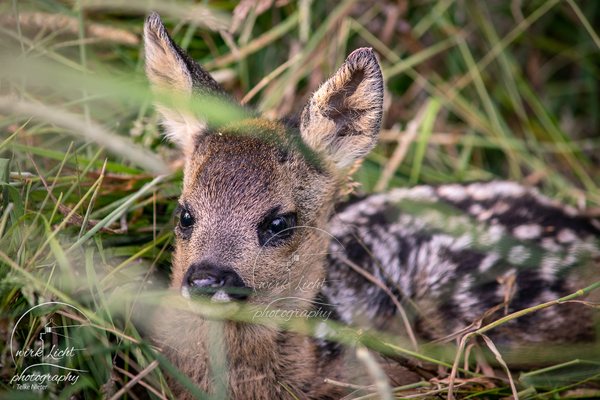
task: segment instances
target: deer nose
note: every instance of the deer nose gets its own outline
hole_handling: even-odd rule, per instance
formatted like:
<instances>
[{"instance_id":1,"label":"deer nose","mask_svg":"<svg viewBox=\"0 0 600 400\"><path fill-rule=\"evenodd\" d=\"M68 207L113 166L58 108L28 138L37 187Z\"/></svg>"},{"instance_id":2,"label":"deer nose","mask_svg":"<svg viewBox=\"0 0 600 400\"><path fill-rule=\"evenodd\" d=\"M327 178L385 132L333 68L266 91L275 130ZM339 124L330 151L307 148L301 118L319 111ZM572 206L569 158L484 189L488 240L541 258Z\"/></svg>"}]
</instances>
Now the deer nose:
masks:
<instances>
[{"instance_id":1,"label":"deer nose","mask_svg":"<svg viewBox=\"0 0 600 400\"><path fill-rule=\"evenodd\" d=\"M245 300L250 292L250 288L246 287L241 277L232 269L207 262L198 263L190 266L183 280L181 288L181 292L184 297L189 299L210 297L213 302L226 302L233 299L238 300Z\"/></svg>"},{"instance_id":2,"label":"deer nose","mask_svg":"<svg viewBox=\"0 0 600 400\"><path fill-rule=\"evenodd\" d=\"M198 288L209 287L216 288L224 286L224 279L222 279L214 273L210 272L202 272L191 275L188 281L190 287Z\"/></svg>"}]
</instances>

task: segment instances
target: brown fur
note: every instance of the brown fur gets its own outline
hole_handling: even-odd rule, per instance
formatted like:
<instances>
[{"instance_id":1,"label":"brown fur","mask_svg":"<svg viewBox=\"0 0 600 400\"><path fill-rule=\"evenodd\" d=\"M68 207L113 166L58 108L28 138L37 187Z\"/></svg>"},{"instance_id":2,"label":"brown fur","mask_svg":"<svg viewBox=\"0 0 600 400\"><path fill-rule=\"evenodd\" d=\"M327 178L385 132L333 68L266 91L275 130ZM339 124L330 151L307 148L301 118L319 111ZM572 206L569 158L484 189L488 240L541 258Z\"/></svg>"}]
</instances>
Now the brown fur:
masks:
<instances>
[{"instance_id":1,"label":"brown fur","mask_svg":"<svg viewBox=\"0 0 600 400\"><path fill-rule=\"evenodd\" d=\"M329 238L320 231L326 228L345 169L374 146L380 125L383 89L379 66L371 49L360 49L352 54L336 74L317 91L301 115L299 137L288 133L283 123L257 118L210 129L203 119L170 100L169 96L193 99L193 94L220 93L211 78L196 64L192 65L168 36L158 16L151 13L145 27L146 51L146 71L159 97L158 109L163 115L169 138L179 145L185 154L184 185L179 203L193 218L193 228L176 227L177 240L173 261L171 288L176 299L190 268L197 265L215 265L233 272L248 286L257 291L244 302L245 311L261 310L274 303L282 310L308 310L318 294L318 288L302 288L301 282L322 282ZM194 311L209 312L200 302L188 301L178 307L164 308L157 313L154 336L156 342L173 363L204 391L214 394L224 389L230 399L291 398L280 383L301 399L339 398L346 390L323 383L324 378L347 381L350 368L343 351L332 355L323 350L317 339L287 330L268 320L261 325L227 319L216 321ZM295 215L297 228L291 238L281 245L263 246L257 238L257 230L271 213ZM240 308L231 301L217 310L219 316L234 317ZM282 281L283 277L290 282L287 286L260 287L261 283ZM294 254L302 254L302 262L289 269L287 263ZM185 390L173 381L174 392L181 398L189 398Z\"/></svg>"}]
</instances>

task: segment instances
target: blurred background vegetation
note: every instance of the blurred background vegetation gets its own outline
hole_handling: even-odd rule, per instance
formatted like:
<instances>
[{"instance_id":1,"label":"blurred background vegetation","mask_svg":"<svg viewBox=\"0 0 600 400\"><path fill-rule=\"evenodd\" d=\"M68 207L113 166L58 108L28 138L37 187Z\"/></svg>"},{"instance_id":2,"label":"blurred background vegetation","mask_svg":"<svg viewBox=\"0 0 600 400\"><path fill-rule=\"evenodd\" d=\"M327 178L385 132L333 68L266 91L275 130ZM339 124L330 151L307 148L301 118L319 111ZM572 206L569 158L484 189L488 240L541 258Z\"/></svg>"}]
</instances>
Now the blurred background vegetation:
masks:
<instances>
[{"instance_id":1,"label":"blurred background vegetation","mask_svg":"<svg viewBox=\"0 0 600 400\"><path fill-rule=\"evenodd\" d=\"M574 206L586 215L600 216L599 168L600 76L600 2L591 0L346 0L342 1L282 0L235 1L51 0L8 0L0 3L0 178L2 193L0 224L0 392L3 398L49 397L64 398L122 397L119 391L133 376L145 370L144 388L155 398L170 396L150 349L131 320L133 304L144 295L140 288L168 275L174 211L181 184L181 158L174 148L163 140L143 69L142 29L145 17L151 9L160 13L174 40L205 68L237 99L275 119L299 111L312 91L338 68L352 49L373 46L380 60L386 85L384 119L379 144L354 175L356 193L371 193L391 187L482 180L507 179L539 187L544 194ZM55 385L43 392L11 391L10 378L24 369L23 359L13 363L9 346L32 345L54 309L39 313L11 334L17 319L33 306L51 300L80 305L98 329L87 352L69 361L69 365L93 372L73 386ZM563 393L582 376L568 380L559 380L536 387L539 392ZM511 394L506 385L488 391L487 397L498 398ZM136 296L120 297L127 290Z\"/></svg>"}]
</instances>

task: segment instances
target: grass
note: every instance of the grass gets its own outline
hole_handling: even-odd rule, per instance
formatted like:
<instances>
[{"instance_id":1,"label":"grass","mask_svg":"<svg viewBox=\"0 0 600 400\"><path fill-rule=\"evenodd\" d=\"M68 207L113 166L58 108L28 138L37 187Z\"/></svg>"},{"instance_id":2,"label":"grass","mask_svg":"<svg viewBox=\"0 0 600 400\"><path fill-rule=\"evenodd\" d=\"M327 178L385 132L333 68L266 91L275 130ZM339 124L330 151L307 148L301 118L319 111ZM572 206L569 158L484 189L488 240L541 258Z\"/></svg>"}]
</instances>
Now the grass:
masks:
<instances>
[{"instance_id":1,"label":"grass","mask_svg":"<svg viewBox=\"0 0 600 400\"><path fill-rule=\"evenodd\" d=\"M151 304L157 278L168 274L172 240L172 215L181 186L180 159L173 147L162 139L143 70L141 32L148 5L141 1L120 2L35 0L0 3L0 177L2 196L0 223L0 390L1 398L135 398L145 393L155 399L171 396L161 371L173 374L206 399L143 338L143 326L133 318L145 309L135 304ZM245 99L249 105L272 118L298 111L318 84L334 72L353 48L370 45L378 54L386 82L385 114L379 146L368 156L354 177L365 193L401 186L480 180L506 179L537 186L548 196L574 206L588 215L599 216L600 44L595 28L600 22L600 2L578 0L490 1L476 0L421 0L384 3L373 1L316 2L303 0L277 3L260 14L251 8L246 15L234 14L234 1L155 1L152 8L160 13L176 41L206 67L239 100ZM17 390L10 380L29 366L27 357L11 358L11 346L34 346L50 317L67 325L85 326L63 328L64 343L87 348L66 360L65 367L87 371L76 384L52 383L44 391ZM520 398L598 397L598 363L577 359L584 351L563 352L552 368L522 374L515 383ZM474 357L463 369L457 393L464 397L501 398L512 394L508 380L487 380L472 371ZM450 370L457 348L426 355L395 347L401 354L420 358ZM50 301L68 303L81 311L66 307L31 307ZM227 118L227 111L214 109L214 117ZM411 385L402 396L419 394ZM227 30L232 23L240 26L230 35ZM78 215L79 226L68 221ZM122 233L101 233L104 228Z\"/></svg>"}]
</instances>

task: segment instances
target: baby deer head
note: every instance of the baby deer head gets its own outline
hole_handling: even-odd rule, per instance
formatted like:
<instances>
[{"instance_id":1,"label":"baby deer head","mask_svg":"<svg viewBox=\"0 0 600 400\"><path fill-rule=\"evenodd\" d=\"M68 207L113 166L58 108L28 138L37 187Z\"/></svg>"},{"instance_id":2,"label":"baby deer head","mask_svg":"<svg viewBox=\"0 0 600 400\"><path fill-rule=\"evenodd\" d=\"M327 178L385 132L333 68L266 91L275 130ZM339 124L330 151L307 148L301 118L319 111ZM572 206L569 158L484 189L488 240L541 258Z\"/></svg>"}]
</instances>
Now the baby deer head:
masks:
<instances>
[{"instance_id":1,"label":"baby deer head","mask_svg":"<svg viewBox=\"0 0 600 400\"><path fill-rule=\"evenodd\" d=\"M162 116L167 137L181 149L185 158L183 190L179 200L176 250L173 260L172 286L189 299L199 296L223 303L235 299L262 306L284 296L309 301L317 295L320 281L324 276L324 259L330 239L326 231L336 195L347 168L370 151L376 142L382 115L383 82L379 65L372 50L365 48L354 51L334 75L321 86L298 115L283 121L271 121L235 104L213 78L170 38L158 14L152 13L145 23L146 72L157 97L157 107ZM230 113L227 118L212 118L224 110Z\"/></svg>"}]
</instances>

